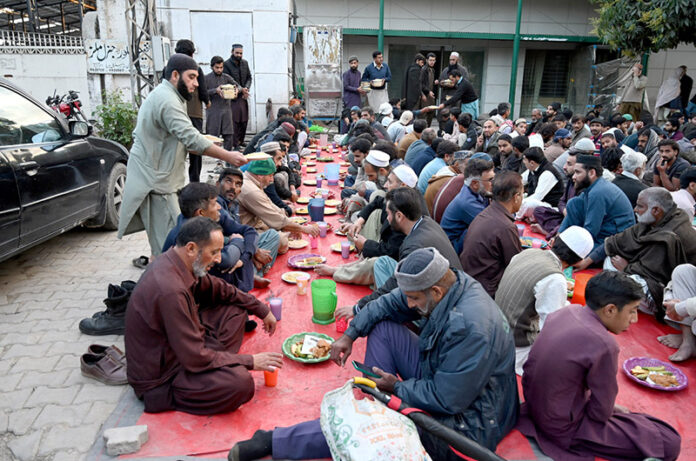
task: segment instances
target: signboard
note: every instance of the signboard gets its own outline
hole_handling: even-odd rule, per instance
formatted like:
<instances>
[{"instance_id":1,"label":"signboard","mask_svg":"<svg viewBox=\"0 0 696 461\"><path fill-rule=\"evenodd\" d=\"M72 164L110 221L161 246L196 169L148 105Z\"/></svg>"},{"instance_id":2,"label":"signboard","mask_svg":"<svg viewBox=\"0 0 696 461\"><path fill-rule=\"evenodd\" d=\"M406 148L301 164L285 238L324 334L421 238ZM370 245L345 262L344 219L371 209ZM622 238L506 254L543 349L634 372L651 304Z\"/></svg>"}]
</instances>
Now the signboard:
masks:
<instances>
[{"instance_id":1,"label":"signboard","mask_svg":"<svg viewBox=\"0 0 696 461\"><path fill-rule=\"evenodd\" d=\"M85 39L84 43L87 56L88 72L98 74L130 74L130 53L127 41L95 39ZM141 59L141 68L145 74L149 73L151 66L148 59L144 55ZM150 47L150 43L145 41L144 45L146 49Z\"/></svg>"},{"instance_id":2,"label":"signboard","mask_svg":"<svg viewBox=\"0 0 696 461\"><path fill-rule=\"evenodd\" d=\"M338 26L307 26L303 27L305 71L305 98L307 102L308 117L326 117L339 118L341 110L342 84L341 68L342 56L342 28Z\"/></svg>"}]
</instances>

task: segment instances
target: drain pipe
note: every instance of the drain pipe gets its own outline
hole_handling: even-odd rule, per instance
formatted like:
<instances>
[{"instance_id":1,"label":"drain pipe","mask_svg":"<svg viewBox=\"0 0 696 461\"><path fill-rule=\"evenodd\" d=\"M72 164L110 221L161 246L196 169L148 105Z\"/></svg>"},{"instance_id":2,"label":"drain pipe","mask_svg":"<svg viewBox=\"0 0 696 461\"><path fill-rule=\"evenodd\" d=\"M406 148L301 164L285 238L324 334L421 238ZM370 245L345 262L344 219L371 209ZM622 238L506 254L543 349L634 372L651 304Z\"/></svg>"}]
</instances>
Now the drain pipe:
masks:
<instances>
[{"instance_id":1,"label":"drain pipe","mask_svg":"<svg viewBox=\"0 0 696 461\"><path fill-rule=\"evenodd\" d=\"M379 22L378 37L378 44L377 48L380 52L384 52L383 48L384 36L384 6L385 0L380 0Z\"/></svg>"},{"instance_id":2,"label":"drain pipe","mask_svg":"<svg viewBox=\"0 0 696 461\"><path fill-rule=\"evenodd\" d=\"M510 82L509 99L511 106L511 117L514 113L517 75L518 71L518 60L520 40L520 29L523 0L518 0L515 35L514 40L512 61Z\"/></svg>"}]
</instances>

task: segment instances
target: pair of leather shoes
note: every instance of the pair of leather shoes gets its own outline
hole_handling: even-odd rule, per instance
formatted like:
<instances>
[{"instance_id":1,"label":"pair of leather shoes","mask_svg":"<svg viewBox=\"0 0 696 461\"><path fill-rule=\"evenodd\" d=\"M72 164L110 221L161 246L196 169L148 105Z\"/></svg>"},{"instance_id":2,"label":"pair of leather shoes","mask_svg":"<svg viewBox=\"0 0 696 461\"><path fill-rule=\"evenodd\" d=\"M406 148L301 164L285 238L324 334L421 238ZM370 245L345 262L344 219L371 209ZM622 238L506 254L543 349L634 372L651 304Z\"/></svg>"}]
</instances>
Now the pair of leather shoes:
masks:
<instances>
[{"instance_id":1,"label":"pair of leather shoes","mask_svg":"<svg viewBox=\"0 0 696 461\"><path fill-rule=\"evenodd\" d=\"M95 344L88 347L88 352L81 357L81 373L82 375L96 380L108 385L122 385L128 383L126 369L126 358L124 353L116 346L106 346Z\"/></svg>"}]
</instances>

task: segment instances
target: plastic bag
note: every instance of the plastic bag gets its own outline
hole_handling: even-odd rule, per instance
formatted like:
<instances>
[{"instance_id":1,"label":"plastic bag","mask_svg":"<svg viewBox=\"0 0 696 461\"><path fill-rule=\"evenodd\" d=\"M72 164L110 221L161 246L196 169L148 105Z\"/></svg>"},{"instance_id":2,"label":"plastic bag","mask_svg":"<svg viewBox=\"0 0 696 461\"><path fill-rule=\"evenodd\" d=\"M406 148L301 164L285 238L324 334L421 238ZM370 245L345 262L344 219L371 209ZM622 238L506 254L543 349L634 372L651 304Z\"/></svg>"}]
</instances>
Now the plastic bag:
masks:
<instances>
[{"instance_id":1,"label":"plastic bag","mask_svg":"<svg viewBox=\"0 0 696 461\"><path fill-rule=\"evenodd\" d=\"M342 387L327 393L322 400L320 424L334 460L339 461L378 460L382 461L397 460L431 460L420 441L418 432L413 422L405 416L388 408L381 403L367 398L360 400L355 399L350 380Z\"/></svg>"}]
</instances>

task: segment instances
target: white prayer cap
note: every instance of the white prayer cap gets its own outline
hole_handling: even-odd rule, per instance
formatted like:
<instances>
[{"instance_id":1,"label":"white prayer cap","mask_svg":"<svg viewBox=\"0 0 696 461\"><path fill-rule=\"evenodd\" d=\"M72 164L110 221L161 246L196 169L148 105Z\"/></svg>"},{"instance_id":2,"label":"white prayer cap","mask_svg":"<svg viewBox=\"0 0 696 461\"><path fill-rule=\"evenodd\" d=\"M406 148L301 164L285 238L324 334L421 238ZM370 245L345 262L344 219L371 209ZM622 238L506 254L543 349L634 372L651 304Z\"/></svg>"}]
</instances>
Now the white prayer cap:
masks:
<instances>
[{"instance_id":1,"label":"white prayer cap","mask_svg":"<svg viewBox=\"0 0 696 461\"><path fill-rule=\"evenodd\" d=\"M635 153L635 150L626 145L621 145L619 148L625 153L623 154Z\"/></svg>"},{"instance_id":2,"label":"white prayer cap","mask_svg":"<svg viewBox=\"0 0 696 461\"><path fill-rule=\"evenodd\" d=\"M538 147L542 149L544 149L544 144L542 136L538 133L536 133L528 137L529 143L529 147Z\"/></svg>"},{"instance_id":3,"label":"white prayer cap","mask_svg":"<svg viewBox=\"0 0 696 461\"><path fill-rule=\"evenodd\" d=\"M392 113L393 109L391 105L387 102L380 104L378 111L380 115L388 115Z\"/></svg>"},{"instance_id":4,"label":"white prayer cap","mask_svg":"<svg viewBox=\"0 0 696 461\"><path fill-rule=\"evenodd\" d=\"M502 116L498 115L493 115L495 116L491 116L489 120L491 120L499 127L503 125L505 121Z\"/></svg>"},{"instance_id":5,"label":"white prayer cap","mask_svg":"<svg viewBox=\"0 0 696 461\"><path fill-rule=\"evenodd\" d=\"M582 138L576 142L574 146L570 150L571 152L588 154L590 155L594 154L596 148L594 143L591 139L587 138Z\"/></svg>"},{"instance_id":6,"label":"white prayer cap","mask_svg":"<svg viewBox=\"0 0 696 461\"><path fill-rule=\"evenodd\" d=\"M405 126L409 124L413 119L413 114L410 110L406 110L402 112L402 113L399 120L400 123Z\"/></svg>"},{"instance_id":7,"label":"white prayer cap","mask_svg":"<svg viewBox=\"0 0 696 461\"><path fill-rule=\"evenodd\" d=\"M367 157L366 156L366 161L372 165L379 168L386 168L389 164L390 158L389 154L379 150L371 150Z\"/></svg>"},{"instance_id":8,"label":"white prayer cap","mask_svg":"<svg viewBox=\"0 0 696 461\"><path fill-rule=\"evenodd\" d=\"M458 52L454 51L450 53L450 57L456 57L458 58L460 56Z\"/></svg>"},{"instance_id":9,"label":"white prayer cap","mask_svg":"<svg viewBox=\"0 0 696 461\"><path fill-rule=\"evenodd\" d=\"M589 231L584 228L577 226L571 226L557 236L569 247L569 248L581 258L585 258L589 255L593 248L594 244L593 238Z\"/></svg>"},{"instance_id":10,"label":"white prayer cap","mask_svg":"<svg viewBox=\"0 0 696 461\"><path fill-rule=\"evenodd\" d=\"M405 164L403 164L398 166L392 171L399 180L407 186L413 188L417 185L418 177L412 168Z\"/></svg>"}]
</instances>

